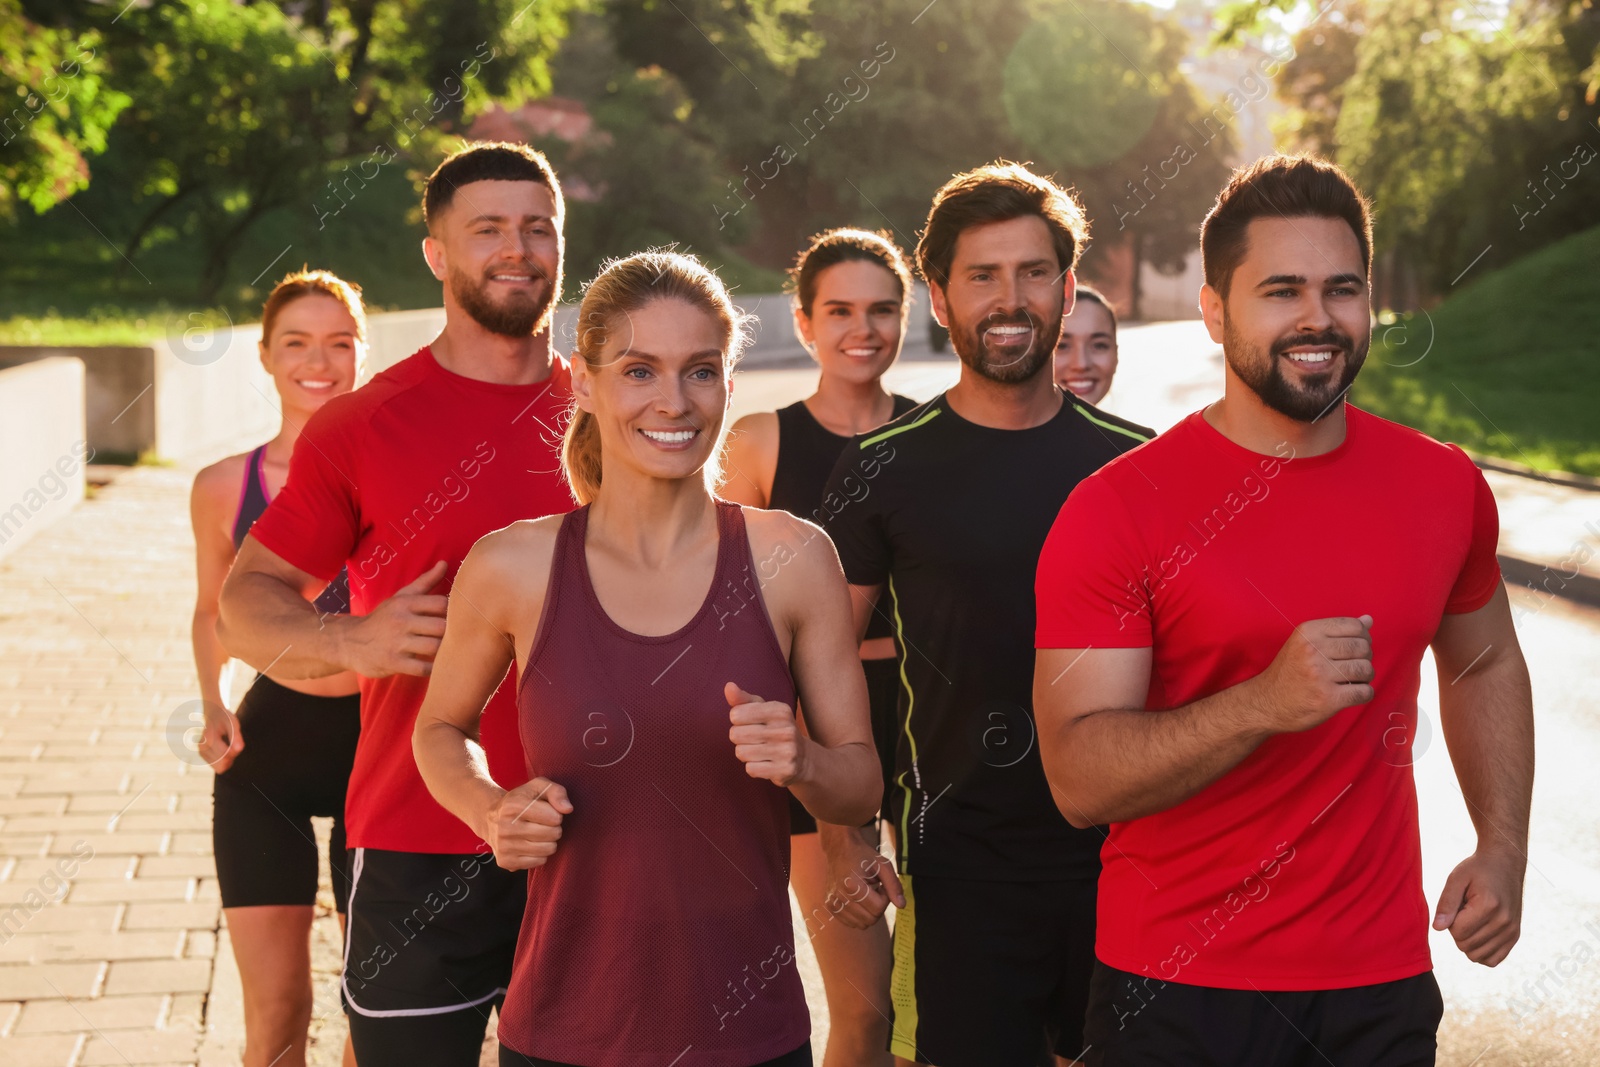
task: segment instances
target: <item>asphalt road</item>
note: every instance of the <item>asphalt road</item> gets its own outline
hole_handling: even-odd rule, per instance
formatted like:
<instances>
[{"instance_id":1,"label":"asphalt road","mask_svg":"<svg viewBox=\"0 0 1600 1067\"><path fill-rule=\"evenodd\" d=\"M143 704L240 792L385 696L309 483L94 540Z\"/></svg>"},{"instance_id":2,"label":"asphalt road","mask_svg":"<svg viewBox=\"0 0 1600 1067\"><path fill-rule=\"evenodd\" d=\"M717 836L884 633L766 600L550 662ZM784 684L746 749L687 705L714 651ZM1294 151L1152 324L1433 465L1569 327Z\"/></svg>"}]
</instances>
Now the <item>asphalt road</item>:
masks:
<instances>
[{"instance_id":1,"label":"asphalt road","mask_svg":"<svg viewBox=\"0 0 1600 1067\"><path fill-rule=\"evenodd\" d=\"M1600 611L1522 589L1512 589L1519 634L1534 681L1538 753L1522 940L1506 961L1492 971L1465 960L1447 933L1432 934L1433 958L1446 1003L1438 1063L1443 1067L1533 1067L1600 1064ZM1123 329L1119 375L1103 408L1161 430L1221 393L1222 357L1198 323L1164 323ZM1414 765L1418 787L1426 892L1434 903L1451 868L1475 848L1475 835L1438 727L1438 702L1431 664L1424 666L1419 734ZM743 370L736 379L735 414L775 408L808 394L815 381L814 368ZM919 399L928 399L956 380L954 359L934 359L918 329L888 380L891 388ZM801 962L816 1025L815 1044L820 1054L826 1026L825 1007L814 965L807 952Z\"/></svg>"}]
</instances>

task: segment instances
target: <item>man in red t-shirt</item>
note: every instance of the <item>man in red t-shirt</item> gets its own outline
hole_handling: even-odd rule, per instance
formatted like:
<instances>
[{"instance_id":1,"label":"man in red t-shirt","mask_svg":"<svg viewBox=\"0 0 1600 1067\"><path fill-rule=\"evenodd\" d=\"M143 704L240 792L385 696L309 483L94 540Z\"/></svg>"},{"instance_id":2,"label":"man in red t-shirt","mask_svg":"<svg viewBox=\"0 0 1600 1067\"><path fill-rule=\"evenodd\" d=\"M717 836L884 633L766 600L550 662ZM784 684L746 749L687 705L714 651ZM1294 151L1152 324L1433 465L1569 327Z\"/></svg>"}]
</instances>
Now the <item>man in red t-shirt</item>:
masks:
<instances>
[{"instance_id":1,"label":"man in red t-shirt","mask_svg":"<svg viewBox=\"0 0 1600 1067\"><path fill-rule=\"evenodd\" d=\"M1225 397L1082 482L1064 505L1038 562L1035 703L1044 766L1060 811L1076 826L1110 824L1098 897L1097 960L1085 1033L1089 1065L1214 1062L1265 1066L1320 1062L1364 1067L1433 1064L1442 1003L1431 969L1411 754L1423 653L1431 646L1439 672L1442 727L1478 836L1478 849L1449 875L1432 918L1474 962L1498 965L1518 939L1533 764L1531 689L1496 562L1497 514L1487 484L1463 452L1344 403L1370 344L1370 221L1366 201L1336 166L1309 158L1273 156L1237 171L1202 227L1204 321L1227 358Z\"/></svg>"},{"instance_id":2,"label":"man in red t-shirt","mask_svg":"<svg viewBox=\"0 0 1600 1067\"><path fill-rule=\"evenodd\" d=\"M425 258L442 283L447 322L439 338L352 393L330 400L306 425L285 487L250 532L221 594L220 636L232 653L275 677L310 678L348 669L361 675L361 732L347 795L347 840L352 852L342 996L361 1067L476 1065L490 1008L504 995L525 900L526 874L498 868L486 844L430 797L413 760L410 736L444 626L446 595L461 561L477 539L514 521L569 511L574 503L560 471L558 451L571 398L568 367L551 348L550 323L561 280L563 202L557 178L542 155L520 144L475 144L451 156L430 176L424 196ZM513 785L527 778L516 728L511 671L483 715L481 741L496 780ZM304 596L342 569L348 568L352 615L318 617Z\"/></svg>"}]
</instances>

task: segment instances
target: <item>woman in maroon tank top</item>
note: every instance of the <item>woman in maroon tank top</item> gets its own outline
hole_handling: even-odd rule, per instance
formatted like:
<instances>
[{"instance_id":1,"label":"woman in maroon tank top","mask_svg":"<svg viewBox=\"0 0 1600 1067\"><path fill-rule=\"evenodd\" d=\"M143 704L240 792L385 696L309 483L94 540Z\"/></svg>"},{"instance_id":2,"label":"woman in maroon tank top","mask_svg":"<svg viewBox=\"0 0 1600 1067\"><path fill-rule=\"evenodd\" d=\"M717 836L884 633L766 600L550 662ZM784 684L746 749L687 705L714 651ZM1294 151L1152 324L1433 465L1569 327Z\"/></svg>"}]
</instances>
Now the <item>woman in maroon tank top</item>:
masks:
<instances>
[{"instance_id":1,"label":"woman in maroon tank top","mask_svg":"<svg viewBox=\"0 0 1600 1067\"><path fill-rule=\"evenodd\" d=\"M819 529L786 513L743 508L714 497L732 369L745 327L718 278L690 256L646 252L613 263L590 286L581 307L572 382L578 410L566 435L562 462L581 507L569 515L517 523L481 539L461 566L413 743L419 767L435 797L482 836L504 868L530 870L527 906L500 1026L502 1065L733 1067L810 1064L809 1019L796 966L788 897L788 789L821 821L857 826L872 816L881 791L845 580L831 543ZM492 781L475 735L480 710L515 661L520 723L530 782L508 792ZM797 728L792 708L805 700L808 734Z\"/></svg>"}]
</instances>

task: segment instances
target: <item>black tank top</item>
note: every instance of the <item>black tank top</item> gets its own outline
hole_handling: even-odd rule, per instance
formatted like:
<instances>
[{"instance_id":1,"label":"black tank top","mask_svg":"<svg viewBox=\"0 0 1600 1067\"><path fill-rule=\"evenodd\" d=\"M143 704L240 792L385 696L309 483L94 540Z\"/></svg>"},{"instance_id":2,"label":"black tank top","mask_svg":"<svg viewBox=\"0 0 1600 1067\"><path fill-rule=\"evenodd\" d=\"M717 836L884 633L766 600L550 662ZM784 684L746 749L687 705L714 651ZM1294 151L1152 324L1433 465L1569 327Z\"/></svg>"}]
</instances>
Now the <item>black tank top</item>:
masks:
<instances>
[{"instance_id":1,"label":"black tank top","mask_svg":"<svg viewBox=\"0 0 1600 1067\"><path fill-rule=\"evenodd\" d=\"M820 424L804 402L800 401L778 410L779 449L768 506L822 524L818 514L827 482L842 452L854 438L835 434ZM875 613L866 632L867 639L892 636L892 626L881 613ZM893 408L890 420L897 418L916 407L918 401L892 393Z\"/></svg>"},{"instance_id":2,"label":"black tank top","mask_svg":"<svg viewBox=\"0 0 1600 1067\"><path fill-rule=\"evenodd\" d=\"M265 447L263 444L249 454L232 535L236 551L242 546L244 539L252 525L265 511L270 501L262 469ZM345 614L349 612L349 597L347 571L341 568L340 574L319 594L314 603L315 608L322 614Z\"/></svg>"}]
</instances>

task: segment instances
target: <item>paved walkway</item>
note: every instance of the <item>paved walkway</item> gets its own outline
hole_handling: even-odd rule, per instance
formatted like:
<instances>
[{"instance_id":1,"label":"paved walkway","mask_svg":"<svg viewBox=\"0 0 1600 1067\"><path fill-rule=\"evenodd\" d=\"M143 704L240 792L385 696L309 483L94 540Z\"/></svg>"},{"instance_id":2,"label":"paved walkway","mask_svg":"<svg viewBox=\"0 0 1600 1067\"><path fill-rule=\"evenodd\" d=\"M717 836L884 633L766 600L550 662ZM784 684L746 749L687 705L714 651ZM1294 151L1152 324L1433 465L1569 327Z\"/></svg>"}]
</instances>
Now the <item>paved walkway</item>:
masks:
<instances>
[{"instance_id":1,"label":"paved walkway","mask_svg":"<svg viewBox=\"0 0 1600 1067\"><path fill-rule=\"evenodd\" d=\"M187 497L192 469L132 468L0 564L0 1063L10 1067L75 1067L100 1064L217 1065L237 1063L243 1029L237 975L221 924L210 837L210 771L180 758L189 702L197 698L188 635L194 588ZM1493 480L1507 525L1505 545L1525 540L1557 555L1576 540L1600 534L1600 496L1503 476ZM338 958L337 931L325 900L317 930L317 999L311 1058L319 1066L337 1064L345 1030L333 993ZM738 408L752 411L800 394L812 372L772 370L743 376ZM955 376L953 364L904 363L892 385L919 398L931 395ZM818 1049L827 1031L814 965L803 947L802 968L815 1014Z\"/></svg>"}]
</instances>

